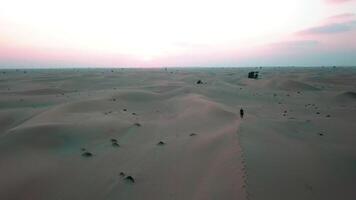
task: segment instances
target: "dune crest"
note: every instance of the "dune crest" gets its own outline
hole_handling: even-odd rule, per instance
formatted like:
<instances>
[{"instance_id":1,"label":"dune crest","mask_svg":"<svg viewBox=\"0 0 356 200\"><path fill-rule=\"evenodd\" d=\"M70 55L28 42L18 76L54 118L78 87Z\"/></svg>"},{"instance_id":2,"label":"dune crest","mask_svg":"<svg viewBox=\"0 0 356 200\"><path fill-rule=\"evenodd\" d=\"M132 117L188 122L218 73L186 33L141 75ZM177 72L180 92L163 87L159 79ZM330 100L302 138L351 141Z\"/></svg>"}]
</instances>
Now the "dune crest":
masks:
<instances>
[{"instance_id":1,"label":"dune crest","mask_svg":"<svg viewBox=\"0 0 356 200\"><path fill-rule=\"evenodd\" d=\"M294 80L283 80L281 81L274 81L271 83L272 87L276 87L278 89L289 91L315 91L320 90L320 89L313 86L309 84Z\"/></svg>"}]
</instances>

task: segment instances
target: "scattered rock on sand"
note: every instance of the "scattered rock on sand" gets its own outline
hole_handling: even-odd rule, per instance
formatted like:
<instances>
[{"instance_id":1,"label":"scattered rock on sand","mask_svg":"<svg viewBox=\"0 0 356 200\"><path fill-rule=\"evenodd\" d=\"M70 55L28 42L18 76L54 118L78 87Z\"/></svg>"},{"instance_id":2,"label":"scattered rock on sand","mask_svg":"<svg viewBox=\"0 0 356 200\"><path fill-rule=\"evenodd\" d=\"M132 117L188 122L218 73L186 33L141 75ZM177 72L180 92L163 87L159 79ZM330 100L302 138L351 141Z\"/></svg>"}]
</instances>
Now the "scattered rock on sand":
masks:
<instances>
[{"instance_id":1,"label":"scattered rock on sand","mask_svg":"<svg viewBox=\"0 0 356 200\"><path fill-rule=\"evenodd\" d=\"M87 152L82 153L82 156L85 157L91 157L94 155L92 153L85 151Z\"/></svg>"},{"instance_id":2,"label":"scattered rock on sand","mask_svg":"<svg viewBox=\"0 0 356 200\"><path fill-rule=\"evenodd\" d=\"M135 183L135 179L131 176L129 176L125 177L125 179L126 181L131 183Z\"/></svg>"},{"instance_id":3,"label":"scattered rock on sand","mask_svg":"<svg viewBox=\"0 0 356 200\"><path fill-rule=\"evenodd\" d=\"M125 173L124 172L120 172L119 176L120 175L122 177L126 176L125 175Z\"/></svg>"},{"instance_id":4,"label":"scattered rock on sand","mask_svg":"<svg viewBox=\"0 0 356 200\"><path fill-rule=\"evenodd\" d=\"M199 80L195 83L198 84L202 84L204 83L200 80Z\"/></svg>"},{"instance_id":5,"label":"scattered rock on sand","mask_svg":"<svg viewBox=\"0 0 356 200\"><path fill-rule=\"evenodd\" d=\"M166 144L162 141L161 141L156 144L158 145L164 145Z\"/></svg>"},{"instance_id":6,"label":"scattered rock on sand","mask_svg":"<svg viewBox=\"0 0 356 200\"><path fill-rule=\"evenodd\" d=\"M198 134L194 133L191 133L190 136L196 136Z\"/></svg>"},{"instance_id":7,"label":"scattered rock on sand","mask_svg":"<svg viewBox=\"0 0 356 200\"><path fill-rule=\"evenodd\" d=\"M120 147L120 146L117 142L113 142L112 145L114 147Z\"/></svg>"},{"instance_id":8,"label":"scattered rock on sand","mask_svg":"<svg viewBox=\"0 0 356 200\"><path fill-rule=\"evenodd\" d=\"M342 101L343 102L354 102L356 99L356 92L351 91L347 91L347 92L342 93L336 96L337 99Z\"/></svg>"},{"instance_id":9,"label":"scattered rock on sand","mask_svg":"<svg viewBox=\"0 0 356 200\"><path fill-rule=\"evenodd\" d=\"M135 126L140 127L142 125L139 123L134 123Z\"/></svg>"},{"instance_id":10,"label":"scattered rock on sand","mask_svg":"<svg viewBox=\"0 0 356 200\"><path fill-rule=\"evenodd\" d=\"M112 142L112 146L115 147L120 147L120 145L118 143L117 139L111 139L110 141Z\"/></svg>"}]
</instances>

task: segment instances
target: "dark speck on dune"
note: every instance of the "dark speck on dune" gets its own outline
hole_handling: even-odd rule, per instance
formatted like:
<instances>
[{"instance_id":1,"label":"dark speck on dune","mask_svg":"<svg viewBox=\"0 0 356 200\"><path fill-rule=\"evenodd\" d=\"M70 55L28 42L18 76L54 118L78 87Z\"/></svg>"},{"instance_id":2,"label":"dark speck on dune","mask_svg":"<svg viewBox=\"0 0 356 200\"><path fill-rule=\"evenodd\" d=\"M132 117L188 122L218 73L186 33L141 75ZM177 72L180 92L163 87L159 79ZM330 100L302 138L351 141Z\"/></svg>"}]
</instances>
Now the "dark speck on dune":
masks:
<instances>
[{"instance_id":1,"label":"dark speck on dune","mask_svg":"<svg viewBox=\"0 0 356 200\"><path fill-rule=\"evenodd\" d=\"M162 141L161 141L156 144L158 145L164 145L166 144Z\"/></svg>"},{"instance_id":2,"label":"dark speck on dune","mask_svg":"<svg viewBox=\"0 0 356 200\"><path fill-rule=\"evenodd\" d=\"M85 157L92 157L93 155L93 154L89 152L86 152L82 153L82 156Z\"/></svg>"},{"instance_id":3,"label":"dark speck on dune","mask_svg":"<svg viewBox=\"0 0 356 200\"><path fill-rule=\"evenodd\" d=\"M135 179L131 176L127 176L125 179L126 181L131 183L135 183Z\"/></svg>"},{"instance_id":4,"label":"dark speck on dune","mask_svg":"<svg viewBox=\"0 0 356 200\"><path fill-rule=\"evenodd\" d=\"M111 139L110 141L112 142L112 146L115 147L120 147L120 145L118 143L117 139Z\"/></svg>"},{"instance_id":5,"label":"dark speck on dune","mask_svg":"<svg viewBox=\"0 0 356 200\"><path fill-rule=\"evenodd\" d=\"M113 142L112 145L114 147L120 147L120 146L117 142Z\"/></svg>"}]
</instances>

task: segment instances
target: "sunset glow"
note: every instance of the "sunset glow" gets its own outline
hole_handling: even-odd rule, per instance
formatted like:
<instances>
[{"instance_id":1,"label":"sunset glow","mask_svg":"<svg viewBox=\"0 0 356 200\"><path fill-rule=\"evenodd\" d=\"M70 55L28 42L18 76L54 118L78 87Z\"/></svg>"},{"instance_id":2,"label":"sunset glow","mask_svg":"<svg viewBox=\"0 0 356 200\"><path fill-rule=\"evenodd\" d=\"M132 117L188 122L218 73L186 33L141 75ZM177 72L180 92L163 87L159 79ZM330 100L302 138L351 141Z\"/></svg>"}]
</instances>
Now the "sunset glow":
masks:
<instances>
[{"instance_id":1,"label":"sunset glow","mask_svg":"<svg viewBox=\"0 0 356 200\"><path fill-rule=\"evenodd\" d=\"M227 0L216 1L190 0L171 1L157 0L148 1L130 0L83 1L57 0L52 1L40 0L0 0L0 63L1 67L14 66L77 66L119 66L158 67L167 65L172 66L215 66L224 65L228 66L253 65L257 64L262 50L266 48L270 49L271 59L277 57L275 61L266 62L265 65L282 64L286 58L278 52L280 48L272 48L273 44L288 45L295 43L309 44L305 41L315 41L316 46L306 49L304 53L321 55L309 62L295 62L290 64L303 65L323 63L320 56L327 55L334 55L338 60L341 53L337 49L349 52L355 52L356 44L354 37L356 28L356 1L292 0L249 1ZM346 63L334 63L345 65L356 64L354 59Z\"/></svg>"}]
</instances>

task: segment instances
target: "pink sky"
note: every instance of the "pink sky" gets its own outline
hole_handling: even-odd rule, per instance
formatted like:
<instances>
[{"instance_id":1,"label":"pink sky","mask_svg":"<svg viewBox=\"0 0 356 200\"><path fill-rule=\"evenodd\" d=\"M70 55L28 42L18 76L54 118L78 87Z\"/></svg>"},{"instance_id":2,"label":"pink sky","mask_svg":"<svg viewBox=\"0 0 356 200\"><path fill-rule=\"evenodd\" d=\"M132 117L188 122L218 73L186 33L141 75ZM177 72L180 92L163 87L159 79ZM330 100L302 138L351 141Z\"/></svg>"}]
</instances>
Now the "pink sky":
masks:
<instances>
[{"instance_id":1,"label":"pink sky","mask_svg":"<svg viewBox=\"0 0 356 200\"><path fill-rule=\"evenodd\" d=\"M267 1L209 0L190 0L170 1L158 0L144 1L138 0L124 1L120 0L90 1L78 0L74 1L64 0L47 1L43 0L0 0L0 67L145 67L184 66L227 66L231 67L245 66L302 65L356 65L356 1L352 0L271 0Z\"/></svg>"}]
</instances>

